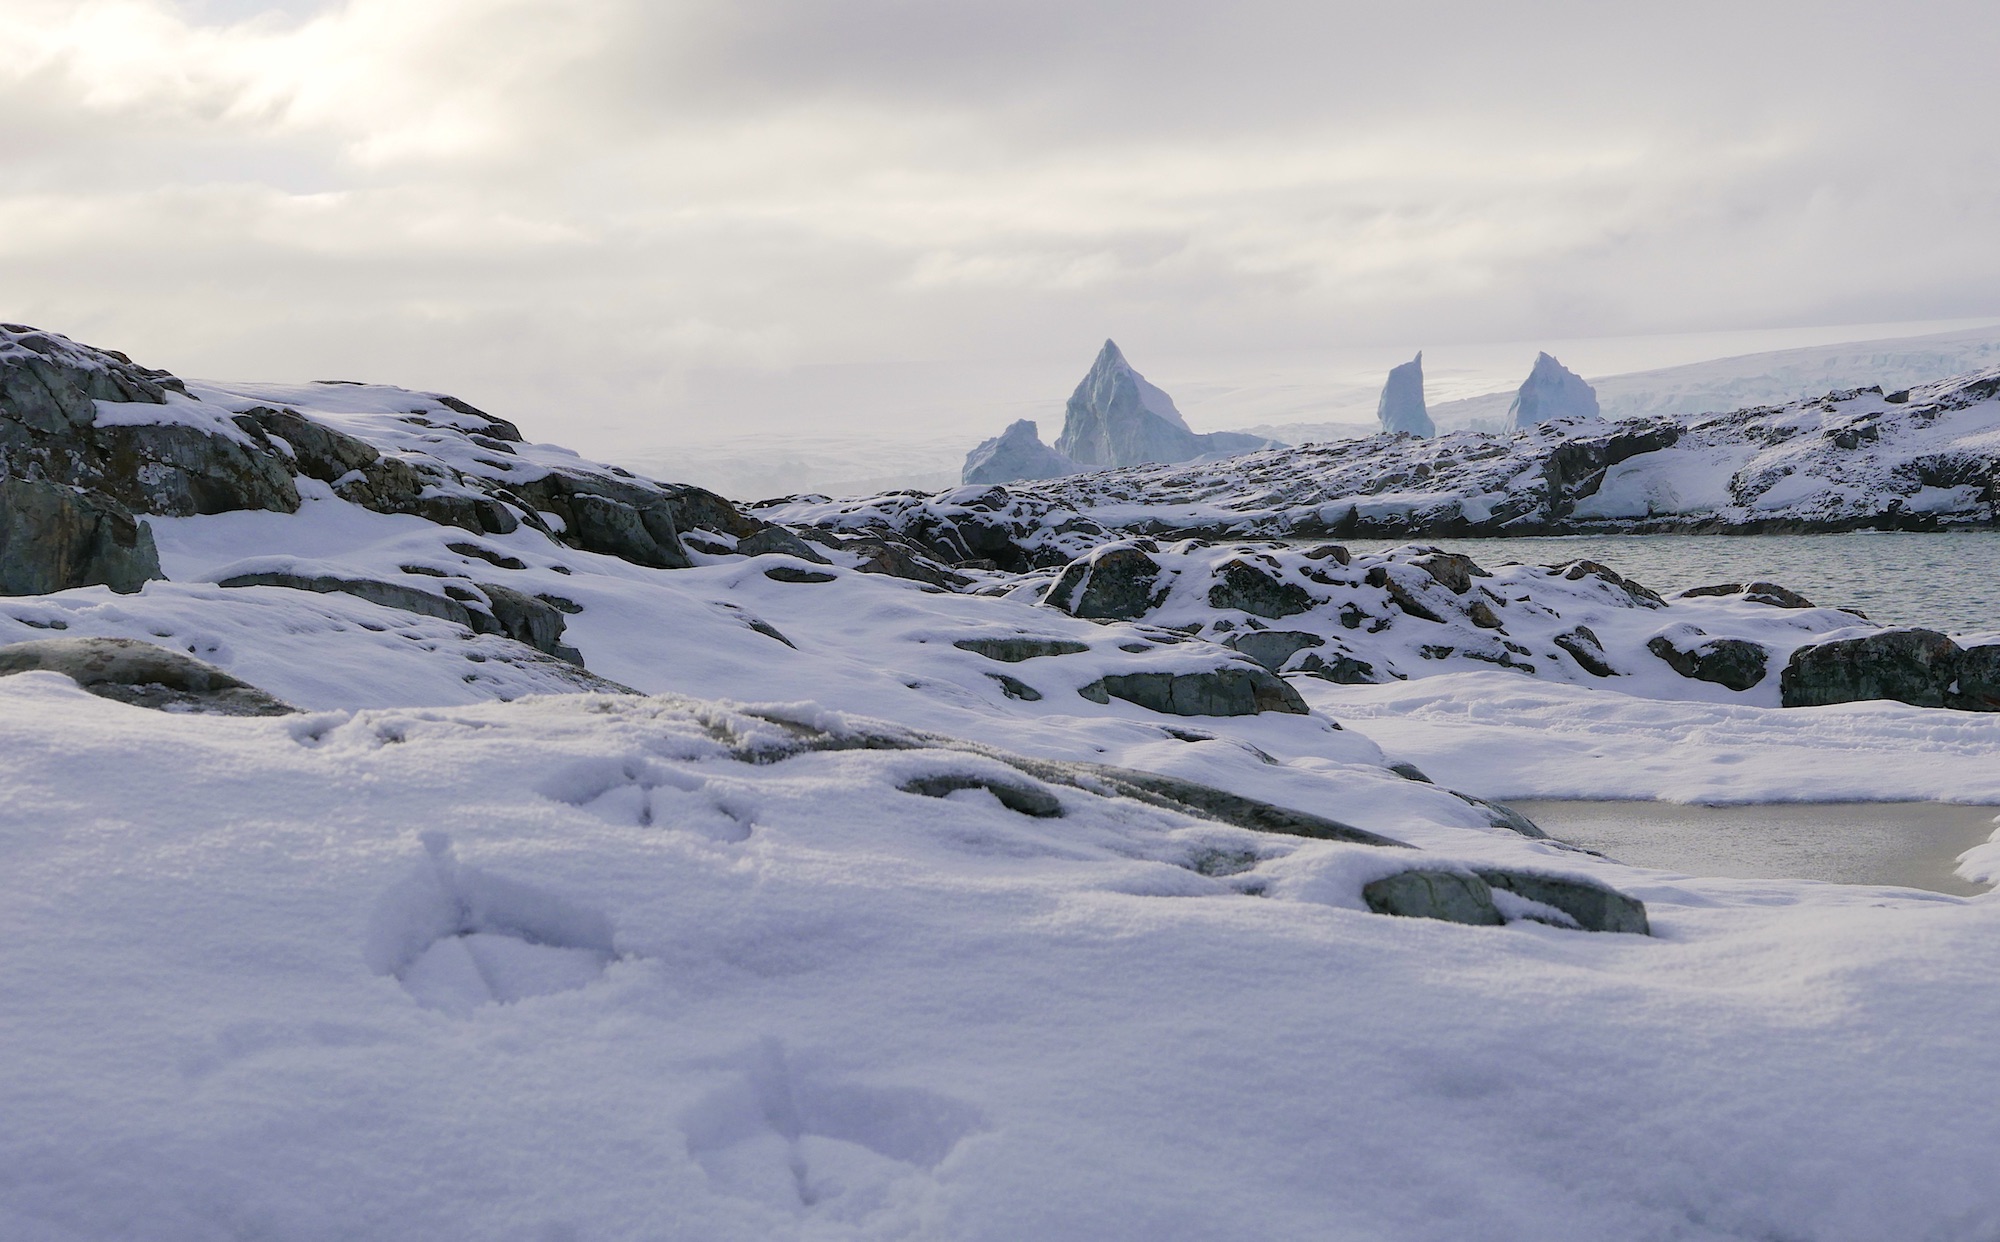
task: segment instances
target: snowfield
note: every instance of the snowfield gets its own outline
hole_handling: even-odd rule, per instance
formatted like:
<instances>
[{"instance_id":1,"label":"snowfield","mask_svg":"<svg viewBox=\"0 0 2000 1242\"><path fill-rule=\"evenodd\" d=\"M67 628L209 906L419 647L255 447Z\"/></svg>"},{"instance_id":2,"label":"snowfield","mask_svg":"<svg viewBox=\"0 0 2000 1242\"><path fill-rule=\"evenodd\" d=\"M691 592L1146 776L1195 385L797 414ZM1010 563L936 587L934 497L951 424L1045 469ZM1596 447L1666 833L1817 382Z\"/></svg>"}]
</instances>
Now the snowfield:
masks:
<instances>
[{"instance_id":1,"label":"snowfield","mask_svg":"<svg viewBox=\"0 0 2000 1242\"><path fill-rule=\"evenodd\" d=\"M1897 632L1764 583L1663 599L1600 565L1487 566L1418 546L1374 555L1241 538L1166 538L996 489L743 509L523 441L463 402L378 385L189 385L153 401L104 399L0 445L8 483L64 512L144 520L119 564L158 563L134 591L97 584L0 598L0 656L130 639L216 667L300 709L271 717L208 714L192 691L156 710L88 693L89 667L0 674L0 1236L45 1242L109 1239L1283 1239L1986 1240L1999 1238L2000 901L1886 886L1716 878L1635 867L1543 837L1492 798L1591 796L1714 802L1929 799L2000 806L2000 714L1873 701L1781 708L1780 670L1799 649ZM185 484L200 450L241 465L229 504ZM158 451L141 478L99 467L100 442ZM2000 843L1966 854L1959 875L2000 882ZM65 365L123 375L87 350Z\"/></svg>"}]
</instances>

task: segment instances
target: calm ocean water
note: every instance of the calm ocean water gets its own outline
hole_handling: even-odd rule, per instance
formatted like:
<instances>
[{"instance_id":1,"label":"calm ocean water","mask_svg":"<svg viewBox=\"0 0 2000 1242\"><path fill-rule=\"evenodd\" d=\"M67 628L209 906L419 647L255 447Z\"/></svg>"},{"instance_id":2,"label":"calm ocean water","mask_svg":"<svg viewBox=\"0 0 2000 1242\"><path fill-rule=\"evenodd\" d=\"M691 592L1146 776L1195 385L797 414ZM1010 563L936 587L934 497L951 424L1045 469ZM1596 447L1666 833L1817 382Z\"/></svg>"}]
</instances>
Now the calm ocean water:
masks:
<instances>
[{"instance_id":1,"label":"calm ocean water","mask_svg":"<svg viewBox=\"0 0 2000 1242\"><path fill-rule=\"evenodd\" d=\"M2000 632L2000 530L1942 534L1884 533L1748 536L1588 536L1506 539L1426 540L1490 566L1506 562L1546 564L1582 558L1599 561L1661 593L1721 582L1773 581L1800 592L1821 606L1858 608L1880 623L1926 626L1951 633ZM1374 551L1396 545L1356 542L1356 549Z\"/></svg>"}]
</instances>

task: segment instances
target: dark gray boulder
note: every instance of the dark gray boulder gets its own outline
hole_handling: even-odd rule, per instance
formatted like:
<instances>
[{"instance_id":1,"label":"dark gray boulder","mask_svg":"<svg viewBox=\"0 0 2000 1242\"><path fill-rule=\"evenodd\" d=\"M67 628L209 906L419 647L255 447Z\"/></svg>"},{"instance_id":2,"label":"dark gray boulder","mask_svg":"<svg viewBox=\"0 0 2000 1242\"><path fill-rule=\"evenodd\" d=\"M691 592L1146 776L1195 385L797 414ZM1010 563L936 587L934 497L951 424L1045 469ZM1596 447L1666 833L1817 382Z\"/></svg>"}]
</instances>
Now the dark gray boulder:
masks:
<instances>
[{"instance_id":1,"label":"dark gray boulder","mask_svg":"<svg viewBox=\"0 0 2000 1242\"><path fill-rule=\"evenodd\" d=\"M1556 635L1552 640L1557 647L1571 656L1587 673L1600 678L1616 676L1618 671L1611 666L1601 642L1594 631L1583 625L1578 625L1569 631Z\"/></svg>"},{"instance_id":2,"label":"dark gray boulder","mask_svg":"<svg viewBox=\"0 0 2000 1242\"><path fill-rule=\"evenodd\" d=\"M1662 634L1648 640L1647 649L1684 677L1719 684L1736 691L1745 691L1761 683L1768 670L1768 649L1758 643L1735 638L1710 638L1697 634L1691 642L1678 645L1670 635Z\"/></svg>"},{"instance_id":3,"label":"dark gray boulder","mask_svg":"<svg viewBox=\"0 0 2000 1242\"><path fill-rule=\"evenodd\" d=\"M238 575L220 581L218 585L227 588L270 586L321 593L341 593L350 594L388 608L430 616L473 628L473 615L464 602L419 588L367 579L354 579L325 575L304 575L281 571L265 571Z\"/></svg>"},{"instance_id":4,"label":"dark gray boulder","mask_svg":"<svg viewBox=\"0 0 2000 1242\"><path fill-rule=\"evenodd\" d=\"M839 575L830 572L806 569L784 564L780 564L763 569L764 576L774 581L793 584L818 584L836 581Z\"/></svg>"},{"instance_id":5,"label":"dark gray boulder","mask_svg":"<svg viewBox=\"0 0 2000 1242\"><path fill-rule=\"evenodd\" d=\"M1308 611L1314 602L1303 586L1283 581L1263 567L1241 558L1236 558L1224 563L1216 572L1216 581L1207 594L1208 605L1217 609L1234 609L1268 619L1278 619Z\"/></svg>"},{"instance_id":6,"label":"dark gray boulder","mask_svg":"<svg viewBox=\"0 0 2000 1242\"><path fill-rule=\"evenodd\" d=\"M1947 705L1963 710L1986 711L2000 711L2000 645L1989 644L1962 649L1957 661L1957 689Z\"/></svg>"},{"instance_id":7,"label":"dark gray boulder","mask_svg":"<svg viewBox=\"0 0 2000 1242\"><path fill-rule=\"evenodd\" d=\"M1326 641L1318 635L1303 631L1263 630L1234 634L1224 641L1224 645L1241 652L1274 673L1281 671L1289 660L1301 650L1323 647Z\"/></svg>"},{"instance_id":8,"label":"dark gray boulder","mask_svg":"<svg viewBox=\"0 0 2000 1242\"><path fill-rule=\"evenodd\" d=\"M0 595L44 594L82 586L105 585L118 592L135 592L146 580L163 577L150 528L112 497L45 481L0 477Z\"/></svg>"},{"instance_id":9,"label":"dark gray boulder","mask_svg":"<svg viewBox=\"0 0 2000 1242\"><path fill-rule=\"evenodd\" d=\"M1085 653L1090 650L1088 644L1067 639L1024 636L961 639L954 642L955 647L1001 662L1016 663L1035 658Z\"/></svg>"},{"instance_id":10,"label":"dark gray boulder","mask_svg":"<svg viewBox=\"0 0 2000 1242\"><path fill-rule=\"evenodd\" d=\"M1161 566L1139 547L1127 545L1103 549L1070 563L1040 602L1081 618L1103 620L1140 618L1165 596L1159 585Z\"/></svg>"},{"instance_id":11,"label":"dark gray boulder","mask_svg":"<svg viewBox=\"0 0 2000 1242\"><path fill-rule=\"evenodd\" d=\"M1310 710L1291 685L1261 667L1232 665L1196 673L1145 672L1107 675L1079 689L1081 696L1103 704L1114 697L1154 711L1181 716L1239 716L1271 711L1306 715Z\"/></svg>"},{"instance_id":12,"label":"dark gray boulder","mask_svg":"<svg viewBox=\"0 0 2000 1242\"><path fill-rule=\"evenodd\" d=\"M180 652L132 639L79 637L37 640L0 647L0 676L31 671L49 671L68 676L89 693L128 704L160 710L243 716L267 716L293 713L299 710L211 665Z\"/></svg>"},{"instance_id":13,"label":"dark gray boulder","mask_svg":"<svg viewBox=\"0 0 2000 1242\"><path fill-rule=\"evenodd\" d=\"M782 526L773 524L739 540L734 548L737 553L747 556L778 554L787 555L818 564L828 564L827 559L802 538Z\"/></svg>"},{"instance_id":14,"label":"dark gray boulder","mask_svg":"<svg viewBox=\"0 0 2000 1242\"><path fill-rule=\"evenodd\" d=\"M1960 649L1945 635L1925 628L1885 630L1855 638L1805 646L1795 651L1781 676L1781 701L1784 706L1815 706L1884 698L1927 707L1945 706L1956 676Z\"/></svg>"},{"instance_id":15,"label":"dark gray boulder","mask_svg":"<svg viewBox=\"0 0 2000 1242\"><path fill-rule=\"evenodd\" d=\"M1726 583L1686 589L1678 593L1678 598L1690 598L1740 595L1749 601L1787 609L1805 609L1817 606L1801 594L1775 583L1758 581L1747 584Z\"/></svg>"},{"instance_id":16,"label":"dark gray boulder","mask_svg":"<svg viewBox=\"0 0 2000 1242\"><path fill-rule=\"evenodd\" d=\"M542 652L567 658L575 657L574 649L562 645L566 623L562 612L537 597L515 589L495 584L477 583L477 588L485 596L498 631L506 636ZM476 629L481 618L475 611L472 618Z\"/></svg>"},{"instance_id":17,"label":"dark gray boulder","mask_svg":"<svg viewBox=\"0 0 2000 1242\"><path fill-rule=\"evenodd\" d=\"M1411 869L1365 884L1361 895L1370 910L1378 914L1431 919L1477 926L1498 926L1506 921L1494 903L1489 885L1475 875L1439 869Z\"/></svg>"},{"instance_id":18,"label":"dark gray boulder","mask_svg":"<svg viewBox=\"0 0 2000 1242\"><path fill-rule=\"evenodd\" d=\"M1490 888L1511 892L1520 897L1554 908L1574 919L1579 928L1587 931L1650 935L1649 920L1642 902L1603 885L1579 878L1497 869L1480 868L1475 872Z\"/></svg>"},{"instance_id":19,"label":"dark gray boulder","mask_svg":"<svg viewBox=\"0 0 2000 1242\"><path fill-rule=\"evenodd\" d=\"M942 798L952 793L972 789L983 790L990 793L1009 809L1035 818L1052 818L1062 816L1064 812L1060 800L1046 789L1035 785L966 774L942 774L914 778L899 786L900 791L933 798Z\"/></svg>"}]
</instances>

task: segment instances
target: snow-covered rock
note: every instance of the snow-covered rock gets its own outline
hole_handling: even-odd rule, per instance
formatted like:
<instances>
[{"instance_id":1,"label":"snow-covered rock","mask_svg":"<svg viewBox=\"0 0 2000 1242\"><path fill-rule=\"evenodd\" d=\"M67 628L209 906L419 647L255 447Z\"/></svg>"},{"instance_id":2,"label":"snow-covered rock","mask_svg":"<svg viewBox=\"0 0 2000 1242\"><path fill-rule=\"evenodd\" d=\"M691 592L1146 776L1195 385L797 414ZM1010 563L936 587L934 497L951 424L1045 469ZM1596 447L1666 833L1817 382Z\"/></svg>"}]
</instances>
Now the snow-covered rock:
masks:
<instances>
[{"instance_id":1,"label":"snow-covered rock","mask_svg":"<svg viewBox=\"0 0 2000 1242\"><path fill-rule=\"evenodd\" d=\"M1518 391L1508 411L1509 424L1519 430L1557 419L1595 419L1600 417L1599 404L1594 390L1582 377L1567 369L1551 355L1541 351L1537 357L1529 375Z\"/></svg>"},{"instance_id":2,"label":"snow-covered rock","mask_svg":"<svg viewBox=\"0 0 2000 1242\"><path fill-rule=\"evenodd\" d=\"M962 475L965 484L1001 483L1051 478L1079 472L1085 468L1039 440L1037 424L1031 420L1017 420L1000 436L983 442L967 455Z\"/></svg>"},{"instance_id":3,"label":"snow-covered rock","mask_svg":"<svg viewBox=\"0 0 2000 1242\"><path fill-rule=\"evenodd\" d=\"M1426 409L1421 351L1410 362L1396 366L1389 373L1378 404L1377 418L1383 432L1391 435L1406 434L1420 438L1428 438L1436 435L1436 429Z\"/></svg>"}]
</instances>

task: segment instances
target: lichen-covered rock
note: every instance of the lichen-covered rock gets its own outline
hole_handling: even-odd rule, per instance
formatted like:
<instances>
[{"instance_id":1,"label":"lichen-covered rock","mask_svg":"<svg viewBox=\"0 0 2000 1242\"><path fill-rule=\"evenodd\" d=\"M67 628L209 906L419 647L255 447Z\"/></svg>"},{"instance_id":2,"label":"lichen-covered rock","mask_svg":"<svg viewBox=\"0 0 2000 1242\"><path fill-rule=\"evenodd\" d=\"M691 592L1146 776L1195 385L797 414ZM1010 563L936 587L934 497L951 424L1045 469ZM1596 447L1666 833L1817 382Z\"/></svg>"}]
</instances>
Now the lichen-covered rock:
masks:
<instances>
[{"instance_id":1,"label":"lichen-covered rock","mask_svg":"<svg viewBox=\"0 0 2000 1242\"><path fill-rule=\"evenodd\" d=\"M1696 626L1678 626L1648 640L1647 648L1681 676L1720 685L1735 691L1747 690L1761 683L1767 673L1769 652L1763 645L1743 639L1706 637Z\"/></svg>"},{"instance_id":2,"label":"lichen-covered rock","mask_svg":"<svg viewBox=\"0 0 2000 1242\"><path fill-rule=\"evenodd\" d=\"M1048 590L1042 602L1082 619L1129 620L1144 615L1159 599L1161 567L1142 547L1128 544L1105 547L1071 564Z\"/></svg>"},{"instance_id":3,"label":"lichen-covered rock","mask_svg":"<svg viewBox=\"0 0 2000 1242\"><path fill-rule=\"evenodd\" d=\"M44 481L0 477L0 595L44 594L82 586L103 585L120 592L131 592L162 573L150 528L113 498Z\"/></svg>"},{"instance_id":4,"label":"lichen-covered rock","mask_svg":"<svg viewBox=\"0 0 2000 1242\"><path fill-rule=\"evenodd\" d=\"M1497 926L1507 921L1494 903L1489 885L1474 874L1439 869L1412 868L1366 884L1361 894L1371 912L1396 916L1432 919L1477 926Z\"/></svg>"},{"instance_id":5,"label":"lichen-covered rock","mask_svg":"<svg viewBox=\"0 0 2000 1242\"><path fill-rule=\"evenodd\" d=\"M1962 710L1985 711L2000 711L2000 643L1968 647L1961 651L1956 662L1957 687L1947 705Z\"/></svg>"},{"instance_id":6,"label":"lichen-covered rock","mask_svg":"<svg viewBox=\"0 0 2000 1242\"><path fill-rule=\"evenodd\" d=\"M1145 672L1107 675L1079 689L1082 696L1101 703L1115 697L1153 711L1182 716L1237 716L1269 711L1306 715L1310 710L1290 684L1260 667L1235 665L1194 673Z\"/></svg>"},{"instance_id":7,"label":"lichen-covered rock","mask_svg":"<svg viewBox=\"0 0 2000 1242\"><path fill-rule=\"evenodd\" d=\"M243 716L267 716L293 713L299 709L208 664L183 653L136 640L119 638L56 638L0 646L0 676L32 671L49 671L68 676L86 690L101 697L152 709Z\"/></svg>"},{"instance_id":8,"label":"lichen-covered rock","mask_svg":"<svg viewBox=\"0 0 2000 1242\"><path fill-rule=\"evenodd\" d=\"M1925 628L1883 630L1854 638L1804 646L1795 651L1781 676L1781 699L1784 706L1817 706L1883 698L1926 707L1944 706L1956 677L1960 649L1945 635Z\"/></svg>"},{"instance_id":9,"label":"lichen-covered rock","mask_svg":"<svg viewBox=\"0 0 2000 1242\"><path fill-rule=\"evenodd\" d=\"M1509 892L1559 911L1573 919L1579 928L1589 931L1650 935L1649 922L1643 902L1603 885L1577 878L1501 869L1481 868L1475 872L1490 888Z\"/></svg>"},{"instance_id":10,"label":"lichen-covered rock","mask_svg":"<svg viewBox=\"0 0 2000 1242\"><path fill-rule=\"evenodd\" d=\"M1209 606L1219 609L1234 609L1268 619L1279 619L1307 611L1314 603L1309 593L1297 583L1283 581L1263 567L1243 558L1235 558L1218 567L1215 582L1208 592Z\"/></svg>"},{"instance_id":11,"label":"lichen-covered rock","mask_svg":"<svg viewBox=\"0 0 2000 1242\"><path fill-rule=\"evenodd\" d=\"M1074 640L1021 635L1004 637L980 637L956 640L953 646L1000 662L1017 663L1036 658L1084 653L1090 650L1089 645Z\"/></svg>"}]
</instances>

